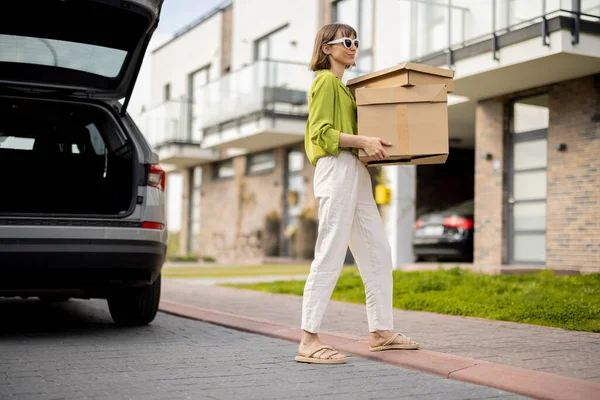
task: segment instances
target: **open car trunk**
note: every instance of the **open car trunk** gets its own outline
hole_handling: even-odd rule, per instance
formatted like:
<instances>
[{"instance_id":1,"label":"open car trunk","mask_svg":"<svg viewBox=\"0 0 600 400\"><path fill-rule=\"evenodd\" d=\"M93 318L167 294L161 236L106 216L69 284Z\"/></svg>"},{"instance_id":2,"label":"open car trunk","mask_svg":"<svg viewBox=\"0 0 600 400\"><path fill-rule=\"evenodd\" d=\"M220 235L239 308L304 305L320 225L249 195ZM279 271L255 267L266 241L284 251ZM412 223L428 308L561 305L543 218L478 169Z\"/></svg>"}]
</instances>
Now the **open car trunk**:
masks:
<instances>
[{"instance_id":1,"label":"open car trunk","mask_svg":"<svg viewBox=\"0 0 600 400\"><path fill-rule=\"evenodd\" d=\"M106 109L89 104L18 98L0 97L0 181L5 189L0 196L0 214L23 214L41 216L60 214L106 216L125 216L135 205L133 189L134 175L134 162L131 143Z\"/></svg>"},{"instance_id":2,"label":"open car trunk","mask_svg":"<svg viewBox=\"0 0 600 400\"><path fill-rule=\"evenodd\" d=\"M58 91L68 95L87 98L119 100L125 98L123 113L126 109L148 44L157 25L163 0L20 0L9 2L10 6L5 5L0 13L0 88L18 89L22 87Z\"/></svg>"}]
</instances>

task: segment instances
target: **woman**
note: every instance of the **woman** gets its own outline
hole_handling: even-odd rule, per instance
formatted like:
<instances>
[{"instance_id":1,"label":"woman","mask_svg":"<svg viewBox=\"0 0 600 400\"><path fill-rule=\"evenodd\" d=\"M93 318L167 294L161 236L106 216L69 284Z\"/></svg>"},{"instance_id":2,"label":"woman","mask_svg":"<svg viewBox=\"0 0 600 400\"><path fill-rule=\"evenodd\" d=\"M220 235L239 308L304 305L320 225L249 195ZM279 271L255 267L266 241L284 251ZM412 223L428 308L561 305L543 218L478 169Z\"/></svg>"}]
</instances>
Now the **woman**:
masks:
<instances>
[{"instance_id":1,"label":"woman","mask_svg":"<svg viewBox=\"0 0 600 400\"><path fill-rule=\"evenodd\" d=\"M357 157L358 149L363 149L368 155L380 160L388 157L385 148L392 144L379 138L357 135L356 103L348 88L341 82L344 70L355 65L355 58L359 43L355 30L346 24L328 24L317 33L310 69L317 72L309 93L309 114L306 128L305 149L310 162L315 166L314 191L319 207L319 227L314 259L304 289L302 317L302 336L296 361L309 363L338 364L346 362L346 358L330 347L322 345L318 336L322 320L343 265L348 244L357 263L366 291L366 306L370 334L369 343L371 351L394 349L416 349L419 345L402 334L393 333L392 282L391 250L385 234L384 227L372 194L370 176L365 166Z\"/></svg>"}]
</instances>

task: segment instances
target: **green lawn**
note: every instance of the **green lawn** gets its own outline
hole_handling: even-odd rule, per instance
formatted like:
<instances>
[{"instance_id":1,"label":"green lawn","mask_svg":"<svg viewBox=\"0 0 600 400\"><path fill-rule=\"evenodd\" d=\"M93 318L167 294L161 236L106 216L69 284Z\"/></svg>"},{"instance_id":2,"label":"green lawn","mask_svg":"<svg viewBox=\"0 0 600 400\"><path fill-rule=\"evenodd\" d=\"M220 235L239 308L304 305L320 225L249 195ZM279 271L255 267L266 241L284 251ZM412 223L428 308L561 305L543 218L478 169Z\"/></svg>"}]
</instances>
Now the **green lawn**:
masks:
<instances>
[{"instance_id":1,"label":"green lawn","mask_svg":"<svg viewBox=\"0 0 600 400\"><path fill-rule=\"evenodd\" d=\"M573 330L600 332L600 274L578 276L558 277L548 270L531 275L510 275L492 276L456 269L421 272L406 272L394 271L394 307L407 310L419 310L446 314L477 317L557 327ZM360 277L355 269L348 269L340 276L332 298L336 300L361 303L365 301L363 285ZM227 286L277 293L292 294L302 296L304 281L277 281L279 282L252 284L228 284Z\"/></svg>"}]
</instances>

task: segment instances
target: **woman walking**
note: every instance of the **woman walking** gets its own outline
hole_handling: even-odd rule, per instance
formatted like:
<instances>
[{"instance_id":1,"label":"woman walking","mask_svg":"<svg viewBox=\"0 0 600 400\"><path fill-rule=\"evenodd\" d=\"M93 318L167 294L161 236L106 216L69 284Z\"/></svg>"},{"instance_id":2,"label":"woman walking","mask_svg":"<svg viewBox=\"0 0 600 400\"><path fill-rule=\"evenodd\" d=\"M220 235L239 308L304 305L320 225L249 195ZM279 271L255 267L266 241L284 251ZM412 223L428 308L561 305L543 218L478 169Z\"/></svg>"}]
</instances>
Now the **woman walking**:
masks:
<instances>
[{"instance_id":1,"label":"woman walking","mask_svg":"<svg viewBox=\"0 0 600 400\"><path fill-rule=\"evenodd\" d=\"M354 98L342 81L344 71L354 65L359 43L356 32L352 27L344 24L328 24L317 33L310 69L317 72L309 93L309 114L306 128L305 151L311 163L315 166L314 193L318 203L319 228L314 257L304 290L301 328L303 332L296 361L311 363L338 364L346 362L346 357L320 342L318 335L324 315L334 288L342 269L348 245L356 261L365 287L370 349L374 351L393 349L418 349L418 344L402 334L393 333L393 311L392 302L393 288L391 250L384 230L384 226L373 197L370 176L366 168L358 158L358 149L362 149L369 155L380 161L388 157L385 148L392 144L382 139L357 135L356 104Z\"/></svg>"}]
</instances>

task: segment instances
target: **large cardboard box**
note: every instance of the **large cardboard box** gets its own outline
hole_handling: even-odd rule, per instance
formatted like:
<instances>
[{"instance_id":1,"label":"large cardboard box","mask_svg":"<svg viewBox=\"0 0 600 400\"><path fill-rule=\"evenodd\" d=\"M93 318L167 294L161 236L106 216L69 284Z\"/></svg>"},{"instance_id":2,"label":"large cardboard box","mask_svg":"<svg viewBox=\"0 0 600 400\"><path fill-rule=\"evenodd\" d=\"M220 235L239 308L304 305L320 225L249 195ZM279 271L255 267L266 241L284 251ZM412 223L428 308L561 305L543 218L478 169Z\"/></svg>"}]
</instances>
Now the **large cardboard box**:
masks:
<instances>
[{"instance_id":1,"label":"large cardboard box","mask_svg":"<svg viewBox=\"0 0 600 400\"><path fill-rule=\"evenodd\" d=\"M361 88L356 90L356 98L358 109L358 135L381 137L391 142L393 146L385 148L390 158L380 161L368 157L362 149L359 150L359 159L368 166L383 165L403 165L436 164L445 163L449 152L448 121L447 88L445 84L406 87L401 86L384 88Z\"/></svg>"},{"instance_id":2,"label":"large cardboard box","mask_svg":"<svg viewBox=\"0 0 600 400\"><path fill-rule=\"evenodd\" d=\"M408 62L397 66L377 71L352 79L347 82L348 87L354 95L357 88L381 88L402 86L405 87L412 87L420 85L428 85L443 84L447 85L447 92L451 94L454 90L454 84L453 79L454 75L454 71L446 69L420 64Z\"/></svg>"}]
</instances>

